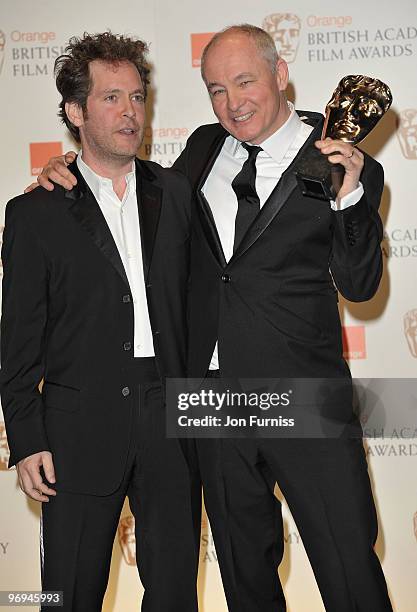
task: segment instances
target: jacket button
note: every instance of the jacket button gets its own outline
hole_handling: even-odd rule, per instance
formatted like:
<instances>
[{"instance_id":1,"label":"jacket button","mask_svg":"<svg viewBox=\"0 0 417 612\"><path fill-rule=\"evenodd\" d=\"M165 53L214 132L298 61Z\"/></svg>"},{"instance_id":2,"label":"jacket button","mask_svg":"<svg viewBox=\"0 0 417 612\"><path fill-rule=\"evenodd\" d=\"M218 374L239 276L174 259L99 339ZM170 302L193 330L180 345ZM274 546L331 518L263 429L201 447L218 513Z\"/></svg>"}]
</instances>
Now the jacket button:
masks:
<instances>
[{"instance_id":1,"label":"jacket button","mask_svg":"<svg viewBox=\"0 0 417 612\"><path fill-rule=\"evenodd\" d=\"M227 274L223 274L221 277L221 280L225 283L229 283L231 281L231 277Z\"/></svg>"},{"instance_id":2,"label":"jacket button","mask_svg":"<svg viewBox=\"0 0 417 612\"><path fill-rule=\"evenodd\" d=\"M128 294L124 295L123 294L122 299L123 303L129 303L131 300L131 296Z\"/></svg>"},{"instance_id":3,"label":"jacket button","mask_svg":"<svg viewBox=\"0 0 417 612\"><path fill-rule=\"evenodd\" d=\"M131 350L132 345L131 342L126 342L123 344L123 348L126 352L127 351Z\"/></svg>"},{"instance_id":4,"label":"jacket button","mask_svg":"<svg viewBox=\"0 0 417 612\"><path fill-rule=\"evenodd\" d=\"M125 398L126 397L130 394L130 390L129 387L124 387L122 390L122 394Z\"/></svg>"}]
</instances>

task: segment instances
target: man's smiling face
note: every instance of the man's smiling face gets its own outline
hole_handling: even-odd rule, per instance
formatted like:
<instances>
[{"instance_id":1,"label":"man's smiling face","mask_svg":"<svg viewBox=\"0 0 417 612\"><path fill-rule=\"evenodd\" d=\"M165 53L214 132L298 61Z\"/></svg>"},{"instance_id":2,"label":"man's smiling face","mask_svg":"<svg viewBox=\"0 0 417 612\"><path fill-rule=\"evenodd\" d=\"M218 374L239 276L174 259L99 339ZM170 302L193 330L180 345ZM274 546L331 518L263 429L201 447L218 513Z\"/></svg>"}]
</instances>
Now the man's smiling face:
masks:
<instances>
[{"instance_id":1,"label":"man's smiling face","mask_svg":"<svg viewBox=\"0 0 417 612\"><path fill-rule=\"evenodd\" d=\"M204 79L210 95L213 109L219 121L225 129L237 139L259 145L281 127L288 117L289 113L284 93L288 80L287 66L284 60L279 59L274 73L271 66L248 35L240 33L229 33L219 39L208 51L204 66Z\"/></svg>"}]
</instances>

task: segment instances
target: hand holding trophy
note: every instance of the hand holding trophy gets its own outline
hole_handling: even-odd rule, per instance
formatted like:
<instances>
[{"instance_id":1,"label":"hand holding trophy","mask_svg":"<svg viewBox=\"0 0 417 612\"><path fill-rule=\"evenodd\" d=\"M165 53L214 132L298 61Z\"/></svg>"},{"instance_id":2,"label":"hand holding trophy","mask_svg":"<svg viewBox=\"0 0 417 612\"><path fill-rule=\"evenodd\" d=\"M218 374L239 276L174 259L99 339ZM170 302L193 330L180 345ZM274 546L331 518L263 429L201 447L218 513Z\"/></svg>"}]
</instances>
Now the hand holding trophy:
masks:
<instances>
[{"instance_id":1,"label":"hand holding trophy","mask_svg":"<svg viewBox=\"0 0 417 612\"><path fill-rule=\"evenodd\" d=\"M388 86L380 80L362 75L350 75L342 78L326 106L325 120L321 139L329 138L356 145L367 136L390 107L392 102L392 95ZM326 157L312 144L304 150L296 166L296 177L300 188L304 195L318 199L329 201L335 198L343 181L344 169L340 164L331 164Z\"/></svg>"}]
</instances>

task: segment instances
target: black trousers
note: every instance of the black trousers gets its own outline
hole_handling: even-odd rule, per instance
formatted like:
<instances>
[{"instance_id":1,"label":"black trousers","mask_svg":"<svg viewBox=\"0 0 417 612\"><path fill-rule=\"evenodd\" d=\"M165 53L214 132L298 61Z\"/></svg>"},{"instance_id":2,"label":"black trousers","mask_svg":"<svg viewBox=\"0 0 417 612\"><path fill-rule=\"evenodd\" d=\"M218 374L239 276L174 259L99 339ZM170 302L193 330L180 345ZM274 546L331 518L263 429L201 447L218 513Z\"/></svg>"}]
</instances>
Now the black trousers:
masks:
<instances>
[{"instance_id":1,"label":"black trousers","mask_svg":"<svg viewBox=\"0 0 417 612\"><path fill-rule=\"evenodd\" d=\"M141 608L143 612L196 612L198 608L196 590L198 562L198 543L193 522L190 477L180 441L165 437L165 417L160 384L154 367L149 368L149 360L138 359L131 372L131 384L137 399L137 411L135 415L127 465L123 481L116 492L107 496L78 495L61 491L47 503L43 504L42 515L43 573L42 590L63 590L64 612L100 612L108 580L112 549L120 514L126 494L135 519L136 559L141 580L145 590Z\"/></svg>"},{"instance_id":2,"label":"black trousers","mask_svg":"<svg viewBox=\"0 0 417 612\"><path fill-rule=\"evenodd\" d=\"M276 571L283 555L283 530L280 504L273 494L275 482L279 484L296 523L316 578L327 612L388 612L392 610L382 569L373 548L377 537L377 518L361 439L274 439L202 440L195 441L207 510L213 532L224 586L230 612L285 612L287 606Z\"/></svg>"}]
</instances>

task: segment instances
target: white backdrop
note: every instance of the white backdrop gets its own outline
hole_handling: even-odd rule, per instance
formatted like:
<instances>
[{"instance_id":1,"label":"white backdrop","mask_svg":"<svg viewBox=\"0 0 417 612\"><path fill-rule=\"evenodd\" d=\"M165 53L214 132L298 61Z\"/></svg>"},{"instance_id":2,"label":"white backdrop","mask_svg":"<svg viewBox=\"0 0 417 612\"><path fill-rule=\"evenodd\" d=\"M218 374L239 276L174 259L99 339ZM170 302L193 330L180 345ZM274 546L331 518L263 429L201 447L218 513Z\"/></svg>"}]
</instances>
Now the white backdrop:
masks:
<instances>
[{"instance_id":1,"label":"white backdrop","mask_svg":"<svg viewBox=\"0 0 417 612\"><path fill-rule=\"evenodd\" d=\"M148 108L148 128L141 154L168 166L172 163L197 125L215 120L198 69L201 48L213 32L233 23L247 22L266 27L276 24L277 48L289 62L291 81L289 93L297 108L322 111L339 79L346 74L359 73L378 77L392 88L394 104L374 133L363 144L363 148L376 157L385 167L386 181L381 212L385 227L384 251L385 271L379 292L368 304L341 303L341 315L345 327L346 353L355 377L417 377L417 306L416 277L417 247L417 11L415 0L379 0L378 5L353 0L347 4L337 0L322 0L316 4L302 0L293 0L285 5L271 0L210 0L184 0L180 3L163 0L120 0L116 3L74 0L66 5L49 0L2 0L0 7L1 166L4 174L0 184L1 222L6 201L23 190L50 155L74 146L56 116L58 99L53 78L53 62L71 35L110 29L116 33L133 34L149 42L153 85ZM410 431L400 431L367 441L370 468L380 519L380 533L377 545L396 612L413 612L417 605L417 533L416 438L410 438ZM6 472L7 445L0 415L0 589L39 589L38 544L39 507L25 499L16 486L16 471ZM286 553L280 572L291 612L320 612L323 606L296 527L285 505ZM129 508L125 507L119 537L115 542L110 582L104 609L108 612L130 612L139 608L141 589L134 562L134 546ZM199 586L201 607L204 612L226 611L214 548L207 523L202 532ZM391 402L388 407L393 412L397 407Z\"/></svg>"}]
</instances>

